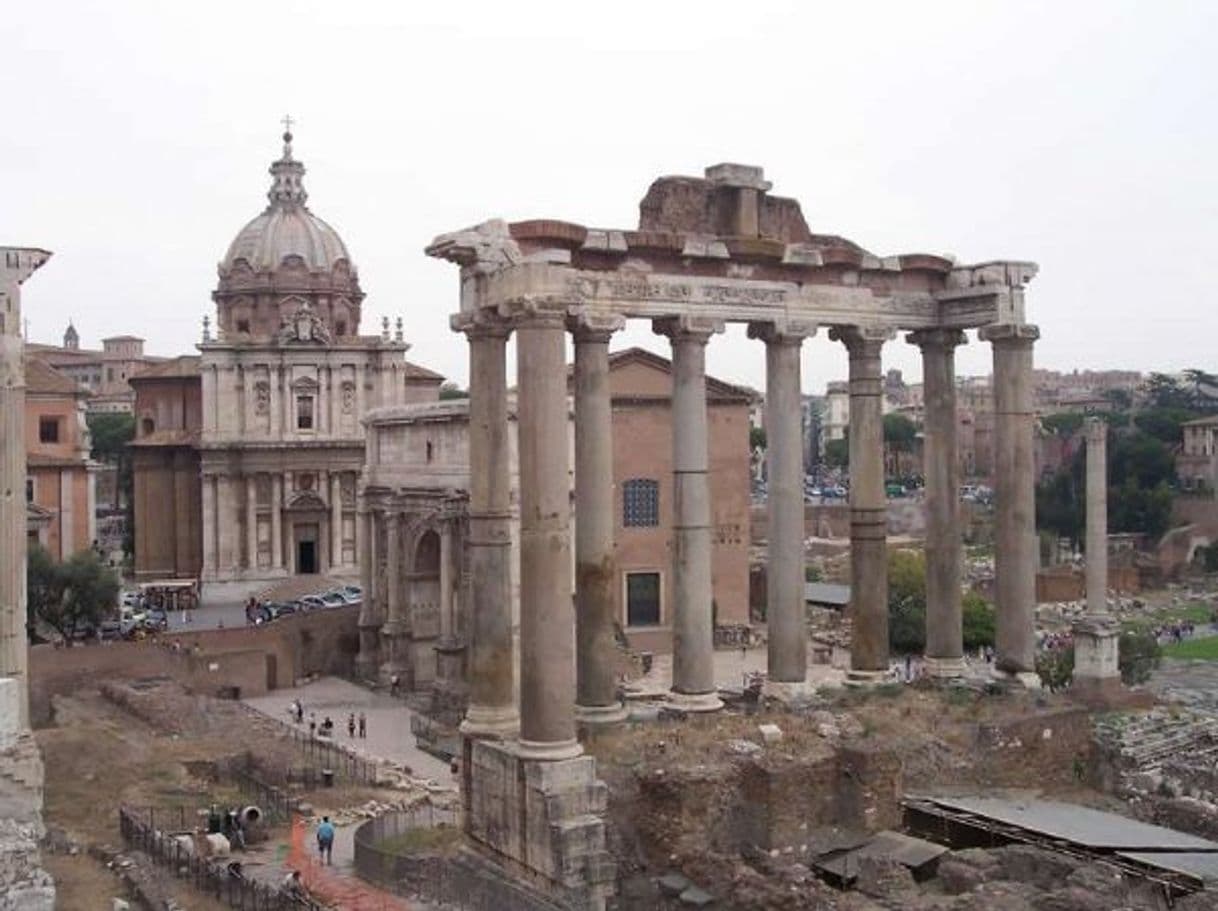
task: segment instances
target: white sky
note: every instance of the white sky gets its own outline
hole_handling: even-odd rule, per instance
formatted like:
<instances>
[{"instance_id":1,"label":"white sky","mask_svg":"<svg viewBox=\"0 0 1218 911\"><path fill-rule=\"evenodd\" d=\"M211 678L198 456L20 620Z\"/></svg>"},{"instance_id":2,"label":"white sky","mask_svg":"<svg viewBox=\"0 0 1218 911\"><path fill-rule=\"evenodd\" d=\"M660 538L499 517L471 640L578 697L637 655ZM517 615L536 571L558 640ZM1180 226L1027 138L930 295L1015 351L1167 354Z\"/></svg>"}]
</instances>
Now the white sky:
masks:
<instances>
[{"instance_id":1,"label":"white sky","mask_svg":"<svg viewBox=\"0 0 1218 911\"><path fill-rule=\"evenodd\" d=\"M0 243L47 247L56 255L26 287L24 301L32 340L57 341L71 316L89 347L109 333L145 335L151 354L192 352L216 280L215 265L240 227L262 209L284 113L291 113L312 210L340 230L356 262L366 294L363 332L378 331L381 315L404 316L412 359L465 383L467 349L446 323L456 305L457 269L421 254L432 236L489 218L558 217L596 227L632 227L649 181L661 174L700 175L706 165L726 160L762 165L777 194L798 198L812 230L846 235L879 255L907 252L953 253L962 260L1033 259L1042 267L1028 294L1029 316L1042 327L1037 365L1056 368L1214 369L1218 311L1202 280L1218 248L1218 2L1198 2L718 3L714 2L512 3L87 2L35 4L0 18L0 87L7 102L0 137ZM722 378L763 387L764 349L737 330L711 343L707 367ZM805 392L845 375L845 352L823 333L804 347ZM959 373L988 373L989 347L973 342L958 356ZM887 346L885 363L920 376L915 349L901 341ZM640 323L619 338L664 352L666 343Z\"/></svg>"}]
</instances>

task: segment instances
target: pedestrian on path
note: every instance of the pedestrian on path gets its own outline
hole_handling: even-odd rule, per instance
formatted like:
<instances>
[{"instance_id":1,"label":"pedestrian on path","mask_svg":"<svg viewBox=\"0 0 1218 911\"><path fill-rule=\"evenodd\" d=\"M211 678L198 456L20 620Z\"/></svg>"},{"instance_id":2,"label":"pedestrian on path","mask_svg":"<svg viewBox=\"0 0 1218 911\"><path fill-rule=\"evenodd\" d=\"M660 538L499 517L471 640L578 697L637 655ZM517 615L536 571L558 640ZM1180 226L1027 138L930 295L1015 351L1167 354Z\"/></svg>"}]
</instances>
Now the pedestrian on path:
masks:
<instances>
[{"instance_id":1,"label":"pedestrian on path","mask_svg":"<svg viewBox=\"0 0 1218 911\"><path fill-rule=\"evenodd\" d=\"M358 717L358 727L359 737L362 739L366 739L366 718L365 713L361 711Z\"/></svg>"},{"instance_id":2,"label":"pedestrian on path","mask_svg":"<svg viewBox=\"0 0 1218 911\"><path fill-rule=\"evenodd\" d=\"M317 833L317 840L319 852L319 857L328 865L332 865L332 849L335 832L335 829L328 816L323 816L322 823L318 826Z\"/></svg>"},{"instance_id":3,"label":"pedestrian on path","mask_svg":"<svg viewBox=\"0 0 1218 911\"><path fill-rule=\"evenodd\" d=\"M316 735L317 725L316 713L312 712L310 715L309 727L310 737L314 737Z\"/></svg>"},{"instance_id":4,"label":"pedestrian on path","mask_svg":"<svg viewBox=\"0 0 1218 911\"><path fill-rule=\"evenodd\" d=\"M354 713L349 713L347 725L350 739L354 739L356 728L356 721Z\"/></svg>"}]
</instances>

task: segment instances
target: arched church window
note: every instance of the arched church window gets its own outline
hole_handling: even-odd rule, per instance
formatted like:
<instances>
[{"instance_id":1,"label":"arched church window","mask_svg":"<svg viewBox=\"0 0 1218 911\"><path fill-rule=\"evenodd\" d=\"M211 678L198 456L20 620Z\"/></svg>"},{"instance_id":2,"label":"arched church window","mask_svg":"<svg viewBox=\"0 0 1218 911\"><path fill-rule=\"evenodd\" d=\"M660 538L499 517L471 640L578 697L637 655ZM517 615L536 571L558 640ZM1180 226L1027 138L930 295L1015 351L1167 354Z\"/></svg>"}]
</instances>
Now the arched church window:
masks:
<instances>
[{"instance_id":1,"label":"arched church window","mask_svg":"<svg viewBox=\"0 0 1218 911\"><path fill-rule=\"evenodd\" d=\"M346 336L346 321L339 320L336 324L335 334L338 336Z\"/></svg>"}]
</instances>

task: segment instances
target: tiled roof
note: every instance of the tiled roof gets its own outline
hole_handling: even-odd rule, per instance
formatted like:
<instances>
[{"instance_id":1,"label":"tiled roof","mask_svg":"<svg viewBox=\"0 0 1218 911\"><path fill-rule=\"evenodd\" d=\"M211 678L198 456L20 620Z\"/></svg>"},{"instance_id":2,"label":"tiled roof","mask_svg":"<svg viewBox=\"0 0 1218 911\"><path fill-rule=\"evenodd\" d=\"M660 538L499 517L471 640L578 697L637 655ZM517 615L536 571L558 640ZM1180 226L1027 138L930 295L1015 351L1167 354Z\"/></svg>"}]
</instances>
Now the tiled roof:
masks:
<instances>
[{"instance_id":1,"label":"tiled roof","mask_svg":"<svg viewBox=\"0 0 1218 911\"><path fill-rule=\"evenodd\" d=\"M26 389L28 393L80 395L87 395L89 391L72 379L37 358L29 357L26 361Z\"/></svg>"}]
</instances>

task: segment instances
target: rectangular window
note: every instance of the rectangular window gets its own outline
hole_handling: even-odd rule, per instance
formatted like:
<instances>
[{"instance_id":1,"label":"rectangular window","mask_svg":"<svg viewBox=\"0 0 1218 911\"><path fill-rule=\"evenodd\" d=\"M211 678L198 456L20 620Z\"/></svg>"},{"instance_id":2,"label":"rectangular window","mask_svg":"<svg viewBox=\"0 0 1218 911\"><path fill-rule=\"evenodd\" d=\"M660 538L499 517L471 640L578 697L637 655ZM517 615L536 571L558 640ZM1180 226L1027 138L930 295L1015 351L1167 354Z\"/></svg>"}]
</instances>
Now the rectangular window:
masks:
<instances>
[{"instance_id":1,"label":"rectangular window","mask_svg":"<svg viewBox=\"0 0 1218 911\"><path fill-rule=\"evenodd\" d=\"M27 477L26 482L26 499L27 503L31 503L34 501L35 493L35 486L33 478Z\"/></svg>"},{"instance_id":2,"label":"rectangular window","mask_svg":"<svg viewBox=\"0 0 1218 911\"><path fill-rule=\"evenodd\" d=\"M60 419L56 417L40 417L39 424L39 438L41 443L59 443L59 431Z\"/></svg>"},{"instance_id":3,"label":"rectangular window","mask_svg":"<svg viewBox=\"0 0 1218 911\"><path fill-rule=\"evenodd\" d=\"M659 488L658 481L650 479L631 479L623 483L623 526L628 527L654 527L659 525Z\"/></svg>"},{"instance_id":4,"label":"rectangular window","mask_svg":"<svg viewBox=\"0 0 1218 911\"><path fill-rule=\"evenodd\" d=\"M296 401L297 407L297 416L296 425L298 429L312 429L314 425L314 400L312 396L302 396L297 397Z\"/></svg>"},{"instance_id":5,"label":"rectangular window","mask_svg":"<svg viewBox=\"0 0 1218 911\"><path fill-rule=\"evenodd\" d=\"M641 573L627 573L626 578L627 625L631 627L644 626L658 626L660 622L660 574L656 572L645 572Z\"/></svg>"}]
</instances>

